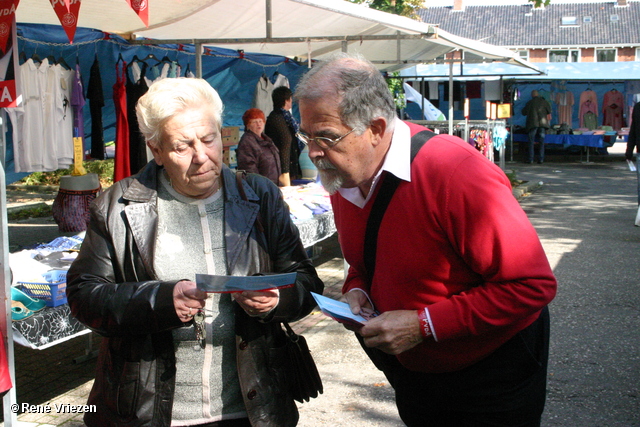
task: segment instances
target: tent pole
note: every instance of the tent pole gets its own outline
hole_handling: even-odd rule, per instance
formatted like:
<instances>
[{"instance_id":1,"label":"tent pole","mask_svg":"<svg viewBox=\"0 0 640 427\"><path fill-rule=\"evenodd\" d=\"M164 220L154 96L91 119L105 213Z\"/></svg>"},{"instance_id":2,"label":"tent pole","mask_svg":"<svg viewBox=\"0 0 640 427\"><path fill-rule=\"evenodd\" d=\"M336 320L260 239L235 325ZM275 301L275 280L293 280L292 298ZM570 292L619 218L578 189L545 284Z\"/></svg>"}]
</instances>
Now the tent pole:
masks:
<instances>
[{"instance_id":1,"label":"tent pole","mask_svg":"<svg viewBox=\"0 0 640 427\"><path fill-rule=\"evenodd\" d=\"M8 219L6 207L0 214L0 244L2 255L0 273L0 281L4 286L4 297L3 302L0 306L0 330L2 334L3 345L5 346L9 373L12 381L13 387L3 396L3 403L4 425L9 426L16 425L17 421L17 411L13 410L17 404L13 331L11 325L11 277L9 265ZM0 205L7 207L6 196L6 178L4 164L0 163ZM2 127L4 130L4 120L6 117L3 111L3 123Z\"/></svg>"},{"instance_id":2,"label":"tent pole","mask_svg":"<svg viewBox=\"0 0 640 427\"><path fill-rule=\"evenodd\" d=\"M266 25L266 36L267 40L271 40L272 38L272 5L271 0L265 0Z\"/></svg>"},{"instance_id":3,"label":"tent pole","mask_svg":"<svg viewBox=\"0 0 640 427\"><path fill-rule=\"evenodd\" d=\"M453 67L454 63L450 61L449 76L449 130L449 134L453 136L453 111L454 113L453 104Z\"/></svg>"},{"instance_id":4,"label":"tent pole","mask_svg":"<svg viewBox=\"0 0 640 427\"><path fill-rule=\"evenodd\" d=\"M196 56L195 54L196 76L198 78L202 78L202 57L203 47L202 43L196 42L195 45L195 50Z\"/></svg>"}]
</instances>

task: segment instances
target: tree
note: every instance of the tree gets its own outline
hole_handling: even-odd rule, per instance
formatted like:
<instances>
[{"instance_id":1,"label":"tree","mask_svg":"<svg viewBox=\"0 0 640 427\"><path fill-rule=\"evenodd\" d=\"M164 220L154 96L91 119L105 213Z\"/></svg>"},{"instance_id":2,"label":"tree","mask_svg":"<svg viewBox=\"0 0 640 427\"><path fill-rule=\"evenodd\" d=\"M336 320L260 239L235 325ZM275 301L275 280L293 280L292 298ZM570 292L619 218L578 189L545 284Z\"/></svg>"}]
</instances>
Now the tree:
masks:
<instances>
[{"instance_id":1,"label":"tree","mask_svg":"<svg viewBox=\"0 0 640 427\"><path fill-rule=\"evenodd\" d=\"M361 4L365 4L369 7L375 9L394 14L410 17L417 19L416 10L428 6L428 3L434 0L347 0L353 3ZM527 0L535 5L534 7L546 6L550 4L550 0ZM491 0L487 0L488 4Z\"/></svg>"},{"instance_id":2,"label":"tree","mask_svg":"<svg viewBox=\"0 0 640 427\"><path fill-rule=\"evenodd\" d=\"M366 4L368 7L393 14L415 18L417 18L416 14L416 10L423 7L424 0L347 0L353 3L362 4Z\"/></svg>"}]
</instances>

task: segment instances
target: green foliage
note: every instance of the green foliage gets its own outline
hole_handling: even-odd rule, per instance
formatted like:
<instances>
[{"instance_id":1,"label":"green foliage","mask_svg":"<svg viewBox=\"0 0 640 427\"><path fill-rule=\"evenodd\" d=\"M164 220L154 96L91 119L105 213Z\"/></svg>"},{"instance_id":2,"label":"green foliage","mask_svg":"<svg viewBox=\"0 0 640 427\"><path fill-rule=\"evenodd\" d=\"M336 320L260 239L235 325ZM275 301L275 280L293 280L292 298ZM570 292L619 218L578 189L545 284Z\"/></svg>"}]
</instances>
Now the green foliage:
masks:
<instances>
[{"instance_id":1,"label":"green foliage","mask_svg":"<svg viewBox=\"0 0 640 427\"><path fill-rule=\"evenodd\" d=\"M519 180L517 179L515 170L504 170L505 174L508 178L511 184L512 188L514 188L523 183L525 181Z\"/></svg>"},{"instance_id":2,"label":"green foliage","mask_svg":"<svg viewBox=\"0 0 640 427\"><path fill-rule=\"evenodd\" d=\"M416 19L419 19L416 14L416 10L423 7L423 0L347 0L353 3L362 4L366 4L368 7L393 14L404 16Z\"/></svg>"},{"instance_id":3,"label":"green foliage","mask_svg":"<svg viewBox=\"0 0 640 427\"><path fill-rule=\"evenodd\" d=\"M102 187L108 187L113 183L114 167L114 163L113 159L108 159L106 160L92 160L83 162L83 165L87 173L95 173L99 176ZM68 168L49 172L35 172L25 177L18 182L28 185L59 185L61 176L71 175L73 170L73 165Z\"/></svg>"},{"instance_id":4,"label":"green foliage","mask_svg":"<svg viewBox=\"0 0 640 427\"><path fill-rule=\"evenodd\" d=\"M389 77L387 77L387 83L392 94L394 98L396 109L402 109L406 107L406 102L404 90L403 85L403 79L399 78L399 72L394 72L389 74Z\"/></svg>"},{"instance_id":5,"label":"green foliage","mask_svg":"<svg viewBox=\"0 0 640 427\"><path fill-rule=\"evenodd\" d=\"M50 205L44 204L29 208L21 209L14 212L10 212L7 214L8 220L13 221L27 219L32 218L36 218L47 217L52 216L52 209Z\"/></svg>"},{"instance_id":6,"label":"green foliage","mask_svg":"<svg viewBox=\"0 0 640 427\"><path fill-rule=\"evenodd\" d=\"M537 8L538 8L542 6L547 6L549 5L551 1L549 0L527 0L535 5L533 6Z\"/></svg>"}]
</instances>

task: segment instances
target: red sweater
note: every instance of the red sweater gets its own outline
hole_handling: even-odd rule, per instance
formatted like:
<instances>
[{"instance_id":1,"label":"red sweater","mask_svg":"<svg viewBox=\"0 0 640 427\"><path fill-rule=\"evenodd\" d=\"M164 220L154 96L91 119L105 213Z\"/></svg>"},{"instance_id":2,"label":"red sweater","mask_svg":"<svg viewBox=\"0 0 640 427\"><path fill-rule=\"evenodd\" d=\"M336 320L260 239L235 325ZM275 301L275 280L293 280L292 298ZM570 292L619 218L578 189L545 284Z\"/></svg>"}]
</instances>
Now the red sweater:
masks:
<instances>
[{"instance_id":1,"label":"red sweater","mask_svg":"<svg viewBox=\"0 0 640 427\"><path fill-rule=\"evenodd\" d=\"M371 285L367 284L363 258L363 245L366 222L376 193L362 210L337 193L331 198L342 251L350 267L342 292L355 288L366 289L379 312L428 307L438 342L427 341L397 356L399 360L408 369L426 372L447 372L461 369L482 359L534 321L541 309L554 298L557 284L536 232L512 193L509 180L501 170L468 144L456 137L442 135L431 138L418 154L411 166L411 182L402 181L388 207L379 229L375 276ZM424 128L411 124L412 134Z\"/></svg>"}]
</instances>

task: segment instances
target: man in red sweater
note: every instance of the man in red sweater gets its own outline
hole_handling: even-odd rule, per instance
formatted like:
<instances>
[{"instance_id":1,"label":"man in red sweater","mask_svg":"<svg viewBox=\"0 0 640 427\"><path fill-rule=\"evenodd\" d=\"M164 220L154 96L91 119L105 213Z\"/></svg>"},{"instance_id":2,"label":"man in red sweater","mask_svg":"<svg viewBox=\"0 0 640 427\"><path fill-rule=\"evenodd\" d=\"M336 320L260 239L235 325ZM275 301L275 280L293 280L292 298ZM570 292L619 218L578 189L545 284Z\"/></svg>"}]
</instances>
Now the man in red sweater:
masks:
<instances>
[{"instance_id":1,"label":"man in red sweater","mask_svg":"<svg viewBox=\"0 0 640 427\"><path fill-rule=\"evenodd\" d=\"M300 136L309 146L309 153L331 198L342 252L350 267L342 291L354 314L369 308L381 313L355 332L377 368L382 369L396 392L396 401L401 418L408 426L539 426L545 402L549 330L548 303L554 298L557 284L536 232L512 194L508 178L500 169L459 138L447 135L432 136L411 160L411 138L425 128L397 120L393 100L382 74L366 59L342 54L312 68L296 87L301 116ZM372 218L381 215L378 203L389 179L399 182L377 227L372 227Z\"/></svg>"}]
</instances>

